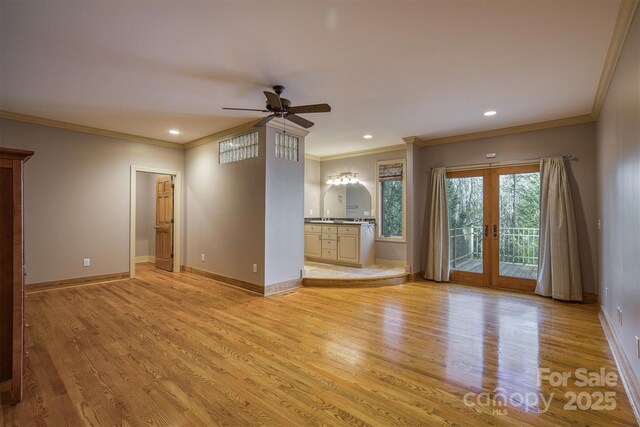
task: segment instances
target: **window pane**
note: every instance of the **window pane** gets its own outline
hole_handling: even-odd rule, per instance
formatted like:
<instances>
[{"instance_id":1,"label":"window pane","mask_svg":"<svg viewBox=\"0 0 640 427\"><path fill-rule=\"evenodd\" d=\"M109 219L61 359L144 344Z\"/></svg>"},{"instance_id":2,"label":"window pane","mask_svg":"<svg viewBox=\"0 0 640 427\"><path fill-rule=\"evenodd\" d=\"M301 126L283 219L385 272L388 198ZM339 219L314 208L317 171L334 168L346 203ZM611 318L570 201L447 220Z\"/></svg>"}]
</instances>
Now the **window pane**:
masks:
<instances>
[{"instance_id":1,"label":"window pane","mask_svg":"<svg viewBox=\"0 0 640 427\"><path fill-rule=\"evenodd\" d=\"M540 173L517 173L500 175L499 199L500 203L499 210L500 216L499 231L500 235L499 250L499 276L505 276L532 279L537 279L539 247L539 226L540 208L539 204L540 192Z\"/></svg>"},{"instance_id":2,"label":"window pane","mask_svg":"<svg viewBox=\"0 0 640 427\"><path fill-rule=\"evenodd\" d=\"M382 236L389 237L387 236L402 237L403 221L403 199L402 180L395 181L381 181L382 202L381 206L382 210L381 221Z\"/></svg>"},{"instance_id":3,"label":"window pane","mask_svg":"<svg viewBox=\"0 0 640 427\"><path fill-rule=\"evenodd\" d=\"M464 177L462 178L447 178L446 183L449 227L449 261L451 270L479 273L483 273L483 177Z\"/></svg>"}]
</instances>

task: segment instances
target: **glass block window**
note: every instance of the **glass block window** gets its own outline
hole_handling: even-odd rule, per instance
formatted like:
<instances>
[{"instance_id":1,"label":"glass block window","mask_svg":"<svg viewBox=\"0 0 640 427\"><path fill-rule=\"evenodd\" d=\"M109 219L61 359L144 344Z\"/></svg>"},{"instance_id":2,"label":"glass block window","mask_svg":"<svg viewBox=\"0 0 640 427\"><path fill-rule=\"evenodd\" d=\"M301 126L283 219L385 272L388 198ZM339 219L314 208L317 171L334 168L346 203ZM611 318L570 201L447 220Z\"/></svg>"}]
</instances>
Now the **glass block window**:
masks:
<instances>
[{"instance_id":1,"label":"glass block window","mask_svg":"<svg viewBox=\"0 0 640 427\"><path fill-rule=\"evenodd\" d=\"M275 137L275 153L276 157L288 160L298 161L298 154L299 138L294 136L289 135L276 132Z\"/></svg>"},{"instance_id":2,"label":"glass block window","mask_svg":"<svg viewBox=\"0 0 640 427\"><path fill-rule=\"evenodd\" d=\"M254 132L219 142L219 163L222 164L234 162L258 157L258 143L259 141L258 132Z\"/></svg>"}]
</instances>

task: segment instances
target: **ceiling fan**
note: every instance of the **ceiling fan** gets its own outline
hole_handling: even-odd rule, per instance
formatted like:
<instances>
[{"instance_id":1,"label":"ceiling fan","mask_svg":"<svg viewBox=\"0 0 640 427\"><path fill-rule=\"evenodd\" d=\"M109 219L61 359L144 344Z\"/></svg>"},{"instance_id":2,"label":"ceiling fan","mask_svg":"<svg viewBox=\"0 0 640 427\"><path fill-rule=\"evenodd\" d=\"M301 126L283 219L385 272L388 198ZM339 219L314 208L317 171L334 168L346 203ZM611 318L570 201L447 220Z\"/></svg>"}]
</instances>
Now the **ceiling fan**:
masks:
<instances>
[{"instance_id":1,"label":"ceiling fan","mask_svg":"<svg viewBox=\"0 0 640 427\"><path fill-rule=\"evenodd\" d=\"M314 123L304 118L297 115L298 114L316 113L331 112L331 107L327 104L318 104L298 106L292 106L290 100L280 97L286 87L279 85L273 86L273 92L264 91L267 100L265 109L228 108L224 107L225 110L254 111L268 113L272 113L256 123L253 127L260 127L277 117L281 117L294 123L304 128L308 128L313 127Z\"/></svg>"}]
</instances>

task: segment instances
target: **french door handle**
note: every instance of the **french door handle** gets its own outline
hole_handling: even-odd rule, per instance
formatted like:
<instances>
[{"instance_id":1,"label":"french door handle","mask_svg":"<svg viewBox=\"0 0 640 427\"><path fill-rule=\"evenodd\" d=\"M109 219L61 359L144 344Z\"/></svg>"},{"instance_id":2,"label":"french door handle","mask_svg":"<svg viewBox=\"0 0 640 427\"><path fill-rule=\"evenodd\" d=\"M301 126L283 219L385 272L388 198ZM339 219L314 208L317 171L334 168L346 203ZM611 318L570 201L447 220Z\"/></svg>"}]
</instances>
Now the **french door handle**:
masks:
<instances>
[{"instance_id":1,"label":"french door handle","mask_svg":"<svg viewBox=\"0 0 640 427\"><path fill-rule=\"evenodd\" d=\"M493 225L493 236L496 237L498 236L498 227L497 225Z\"/></svg>"},{"instance_id":2,"label":"french door handle","mask_svg":"<svg viewBox=\"0 0 640 427\"><path fill-rule=\"evenodd\" d=\"M488 227L489 226L485 224L484 227L484 237L488 237L489 232Z\"/></svg>"}]
</instances>

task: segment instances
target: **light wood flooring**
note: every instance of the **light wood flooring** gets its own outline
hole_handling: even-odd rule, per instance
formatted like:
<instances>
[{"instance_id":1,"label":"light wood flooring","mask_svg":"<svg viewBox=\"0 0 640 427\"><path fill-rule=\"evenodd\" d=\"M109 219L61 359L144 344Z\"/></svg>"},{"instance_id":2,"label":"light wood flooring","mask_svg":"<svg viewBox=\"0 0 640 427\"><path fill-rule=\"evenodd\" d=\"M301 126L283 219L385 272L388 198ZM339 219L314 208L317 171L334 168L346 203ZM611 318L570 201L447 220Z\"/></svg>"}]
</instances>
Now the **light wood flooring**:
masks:
<instances>
[{"instance_id":1,"label":"light wood flooring","mask_svg":"<svg viewBox=\"0 0 640 427\"><path fill-rule=\"evenodd\" d=\"M266 298L189 273L168 273L143 266L136 279L28 294L26 301L27 334L26 389L23 402L15 407L8 406L8 396L3 393L0 425L100 426L149 425L240 426L373 425L377 426L486 425L635 425L633 414L620 381L613 387L537 386L538 367L564 372L582 368L617 372L596 313L596 306L555 302L540 297L455 285L440 285L426 282L368 289L302 288L292 293ZM616 409L610 411L564 410L566 391L615 392ZM474 395L501 389L510 397L505 407L466 406L464 402L480 402ZM541 404L521 404L525 392L553 396L549 411L544 412Z\"/></svg>"}]
</instances>

